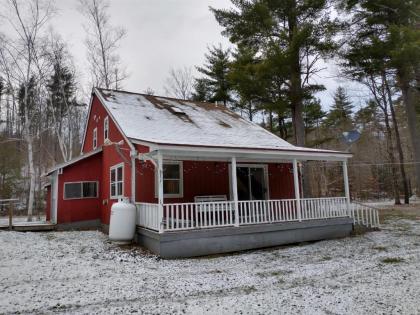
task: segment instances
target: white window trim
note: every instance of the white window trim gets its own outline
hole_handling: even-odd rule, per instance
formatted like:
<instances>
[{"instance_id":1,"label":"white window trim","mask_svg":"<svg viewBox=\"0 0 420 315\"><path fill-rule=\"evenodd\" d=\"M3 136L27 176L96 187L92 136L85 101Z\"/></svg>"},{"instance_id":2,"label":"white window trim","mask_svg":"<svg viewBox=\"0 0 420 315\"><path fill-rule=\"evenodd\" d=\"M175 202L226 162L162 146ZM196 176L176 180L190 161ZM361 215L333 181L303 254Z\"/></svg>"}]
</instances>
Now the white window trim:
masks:
<instances>
[{"instance_id":1,"label":"white window trim","mask_svg":"<svg viewBox=\"0 0 420 315\"><path fill-rule=\"evenodd\" d=\"M106 116L104 119L104 127L103 125L104 131L104 142L109 139L109 116Z\"/></svg>"},{"instance_id":2,"label":"white window trim","mask_svg":"<svg viewBox=\"0 0 420 315\"><path fill-rule=\"evenodd\" d=\"M165 194L164 192L164 198L182 198L184 197L183 180L183 161L175 161L165 160L164 162L163 160L163 165L179 165L180 177L179 179L180 183L180 190L178 194ZM158 177L157 170L155 167L155 198L158 198Z\"/></svg>"},{"instance_id":3,"label":"white window trim","mask_svg":"<svg viewBox=\"0 0 420 315\"><path fill-rule=\"evenodd\" d=\"M93 130L93 149L96 149L98 144L97 129L97 128L96 126Z\"/></svg>"},{"instance_id":4,"label":"white window trim","mask_svg":"<svg viewBox=\"0 0 420 315\"><path fill-rule=\"evenodd\" d=\"M123 162L110 167L109 178L109 193L110 199L115 200L124 197L124 179L125 175L124 166L124 162ZM112 170L115 170L121 167L122 167L122 194L113 196L111 194L112 190L111 188L112 184L111 179L111 174ZM120 181L115 181L115 183L118 183ZM117 177L117 173L116 171L116 175Z\"/></svg>"},{"instance_id":5,"label":"white window trim","mask_svg":"<svg viewBox=\"0 0 420 315\"><path fill-rule=\"evenodd\" d=\"M263 168L264 172L264 179L266 187L265 200L270 200L270 194L269 179L268 168L268 164L258 164L240 163L242 164L237 164L237 168L242 167L262 168ZM231 164L230 163L228 167L229 175L229 191L230 197L233 194L232 189L232 180L231 176L232 176L231 168ZM233 201L232 197L231 198Z\"/></svg>"},{"instance_id":6,"label":"white window trim","mask_svg":"<svg viewBox=\"0 0 420 315\"><path fill-rule=\"evenodd\" d=\"M63 187L63 200L73 200L90 199L94 199L98 198L99 194L99 181L91 181L87 180L85 181L80 181L68 182L64 182ZM82 183L80 184L87 183L96 183L96 196L94 197L85 197L81 196L80 198L66 198L65 195L65 186L68 184L76 184L78 183ZM82 194L83 196L83 192L82 190Z\"/></svg>"}]
</instances>

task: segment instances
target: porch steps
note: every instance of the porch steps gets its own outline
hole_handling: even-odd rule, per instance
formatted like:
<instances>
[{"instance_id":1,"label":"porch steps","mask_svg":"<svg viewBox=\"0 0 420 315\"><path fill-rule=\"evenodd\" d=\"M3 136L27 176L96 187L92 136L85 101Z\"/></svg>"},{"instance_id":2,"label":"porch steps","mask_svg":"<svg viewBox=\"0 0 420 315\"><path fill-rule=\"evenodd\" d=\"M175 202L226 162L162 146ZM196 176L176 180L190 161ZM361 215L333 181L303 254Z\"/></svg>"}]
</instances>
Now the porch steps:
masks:
<instances>
[{"instance_id":1,"label":"porch steps","mask_svg":"<svg viewBox=\"0 0 420 315\"><path fill-rule=\"evenodd\" d=\"M355 230L374 230L380 228L379 211L377 208L353 201L350 205L350 216L353 220Z\"/></svg>"}]
</instances>

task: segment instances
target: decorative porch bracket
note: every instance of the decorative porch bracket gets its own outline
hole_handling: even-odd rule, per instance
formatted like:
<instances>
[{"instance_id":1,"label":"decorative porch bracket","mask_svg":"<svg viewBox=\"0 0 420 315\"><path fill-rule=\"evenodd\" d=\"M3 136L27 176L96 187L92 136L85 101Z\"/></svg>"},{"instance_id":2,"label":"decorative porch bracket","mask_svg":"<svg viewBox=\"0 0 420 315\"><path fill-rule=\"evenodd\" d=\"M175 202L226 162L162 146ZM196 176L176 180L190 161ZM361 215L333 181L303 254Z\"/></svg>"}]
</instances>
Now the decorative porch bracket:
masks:
<instances>
[{"instance_id":1,"label":"decorative porch bracket","mask_svg":"<svg viewBox=\"0 0 420 315\"><path fill-rule=\"evenodd\" d=\"M239 206L238 201L237 182L237 172L236 157L234 156L232 157L231 158L231 169L232 187L233 199L234 203L235 215L235 221L234 226L237 227L239 226Z\"/></svg>"},{"instance_id":2,"label":"decorative porch bracket","mask_svg":"<svg viewBox=\"0 0 420 315\"><path fill-rule=\"evenodd\" d=\"M302 220L301 210L300 193L300 187L299 182L298 169L297 160L295 159L293 159L293 167L294 183L294 187L296 203L296 207L298 220L300 223Z\"/></svg>"}]
</instances>

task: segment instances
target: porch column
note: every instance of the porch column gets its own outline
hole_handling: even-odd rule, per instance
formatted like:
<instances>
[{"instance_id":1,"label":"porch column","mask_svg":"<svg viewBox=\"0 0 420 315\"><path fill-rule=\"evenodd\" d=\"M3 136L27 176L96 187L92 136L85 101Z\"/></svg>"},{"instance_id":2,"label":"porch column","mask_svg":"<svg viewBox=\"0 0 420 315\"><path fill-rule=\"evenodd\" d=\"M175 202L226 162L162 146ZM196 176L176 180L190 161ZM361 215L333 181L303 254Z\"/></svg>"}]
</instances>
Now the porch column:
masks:
<instances>
[{"instance_id":1,"label":"porch column","mask_svg":"<svg viewBox=\"0 0 420 315\"><path fill-rule=\"evenodd\" d=\"M301 214L300 192L299 177L298 173L298 169L297 160L296 159L293 159L293 165L294 183L294 187L296 203L297 216L300 223L302 221Z\"/></svg>"},{"instance_id":2,"label":"porch column","mask_svg":"<svg viewBox=\"0 0 420 315\"><path fill-rule=\"evenodd\" d=\"M346 202L347 214L350 215L350 195L349 184L348 175L347 160L344 160L342 164L344 181L344 186Z\"/></svg>"},{"instance_id":3,"label":"porch column","mask_svg":"<svg viewBox=\"0 0 420 315\"><path fill-rule=\"evenodd\" d=\"M158 186L158 211L159 233L163 233L163 206L164 202L163 181L163 158L161 153L159 152L157 156L157 162Z\"/></svg>"},{"instance_id":4,"label":"porch column","mask_svg":"<svg viewBox=\"0 0 420 315\"><path fill-rule=\"evenodd\" d=\"M234 204L235 214L235 221L234 226L238 227L239 225L239 213L238 202L237 183L237 175L236 168L237 170L236 161L236 157L233 156L231 159L231 171L232 187L232 191Z\"/></svg>"}]
</instances>

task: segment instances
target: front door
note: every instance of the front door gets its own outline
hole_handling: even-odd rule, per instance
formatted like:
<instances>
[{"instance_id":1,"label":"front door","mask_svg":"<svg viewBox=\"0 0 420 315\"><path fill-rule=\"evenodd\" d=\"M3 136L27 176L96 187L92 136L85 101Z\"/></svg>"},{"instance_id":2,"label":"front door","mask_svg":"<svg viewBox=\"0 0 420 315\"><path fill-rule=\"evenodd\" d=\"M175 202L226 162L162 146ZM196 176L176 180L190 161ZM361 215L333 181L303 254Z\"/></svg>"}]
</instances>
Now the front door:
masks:
<instances>
[{"instance_id":1,"label":"front door","mask_svg":"<svg viewBox=\"0 0 420 315\"><path fill-rule=\"evenodd\" d=\"M264 166L237 166L237 182L238 200L263 200L267 198L267 189L266 178L264 170Z\"/></svg>"}]
</instances>

